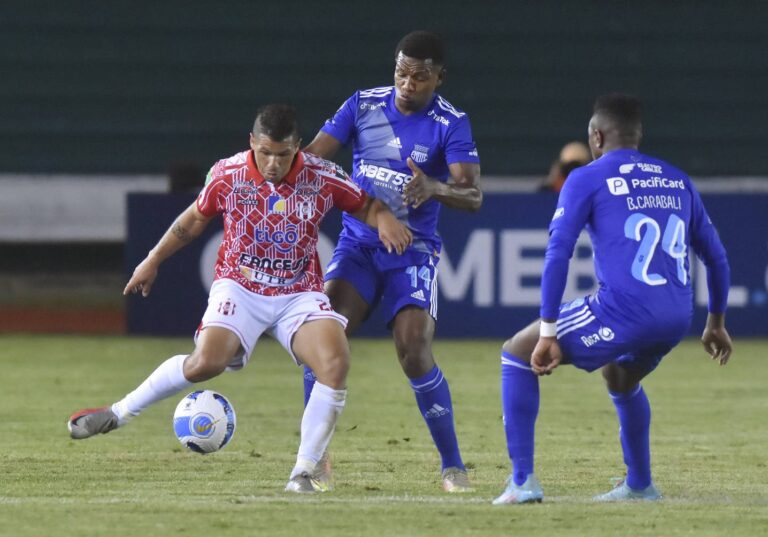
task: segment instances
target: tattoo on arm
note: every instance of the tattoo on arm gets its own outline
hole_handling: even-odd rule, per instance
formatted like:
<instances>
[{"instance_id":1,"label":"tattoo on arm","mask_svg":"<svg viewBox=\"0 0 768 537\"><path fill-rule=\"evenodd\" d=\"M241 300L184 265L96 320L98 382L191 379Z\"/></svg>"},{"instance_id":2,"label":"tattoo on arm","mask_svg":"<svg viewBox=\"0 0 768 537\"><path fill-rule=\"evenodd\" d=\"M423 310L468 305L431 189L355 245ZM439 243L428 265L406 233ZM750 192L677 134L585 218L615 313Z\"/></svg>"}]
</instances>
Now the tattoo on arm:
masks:
<instances>
[{"instance_id":1,"label":"tattoo on arm","mask_svg":"<svg viewBox=\"0 0 768 537\"><path fill-rule=\"evenodd\" d=\"M181 225L177 220L173 225L171 229L172 233L180 240L184 242L189 242L193 238L185 228L181 226Z\"/></svg>"}]
</instances>

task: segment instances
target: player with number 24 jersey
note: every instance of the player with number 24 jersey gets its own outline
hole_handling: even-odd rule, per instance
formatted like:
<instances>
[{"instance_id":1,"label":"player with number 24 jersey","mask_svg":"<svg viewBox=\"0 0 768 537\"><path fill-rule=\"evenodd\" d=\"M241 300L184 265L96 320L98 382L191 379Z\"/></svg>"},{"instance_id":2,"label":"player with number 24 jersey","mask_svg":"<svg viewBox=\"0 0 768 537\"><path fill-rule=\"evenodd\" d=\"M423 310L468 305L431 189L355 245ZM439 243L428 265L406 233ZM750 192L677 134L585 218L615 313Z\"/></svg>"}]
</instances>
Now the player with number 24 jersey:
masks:
<instances>
[{"instance_id":1,"label":"player with number 24 jersey","mask_svg":"<svg viewBox=\"0 0 768 537\"><path fill-rule=\"evenodd\" d=\"M501 356L501 392L507 450L513 468L505 489L493 502L496 506L543 501L543 491L534 472L534 434L539 405L539 376L551 374L562 362L590 372L600 368L616 410L627 477L612 490L593 498L597 501L658 500L662 498L651 477L650 439L650 404L641 382L689 331L693 307L693 293L690 279L689 250L693 249L706 265L709 294L709 316L701 339L706 351L722 365L728 363L733 345L724 324L730 272L725 250L694 186L686 174L671 164L638 151L642 135L642 105L638 98L621 94L610 94L597 98L588 128L588 139L594 162L573 171L564 184L551 224L542 277L541 317L504 343ZM569 264L578 236L585 227L591 237L599 289L592 295L561 305Z\"/></svg>"},{"instance_id":2,"label":"player with number 24 jersey","mask_svg":"<svg viewBox=\"0 0 768 537\"><path fill-rule=\"evenodd\" d=\"M566 336L566 330L576 331L581 323L595 317L614 333L637 332L639 336L651 326L657 335L667 334L673 340L687 333L693 311L693 293L690 279L689 252L691 244L707 265L725 262L725 252L697 191L687 175L672 165L633 149L625 148L611 151L595 161L572 172L562 190L550 229L550 242L544 271L546 275L563 273L580 231L586 227L593 245L595 269L599 284L598 292L586 300L584 306L568 305L568 312L575 313L588 306L590 313L559 332ZM565 279L545 277L542 282L541 318L557 318ZM711 302L717 311L725 311L725 291L721 285L713 288Z\"/></svg>"}]
</instances>

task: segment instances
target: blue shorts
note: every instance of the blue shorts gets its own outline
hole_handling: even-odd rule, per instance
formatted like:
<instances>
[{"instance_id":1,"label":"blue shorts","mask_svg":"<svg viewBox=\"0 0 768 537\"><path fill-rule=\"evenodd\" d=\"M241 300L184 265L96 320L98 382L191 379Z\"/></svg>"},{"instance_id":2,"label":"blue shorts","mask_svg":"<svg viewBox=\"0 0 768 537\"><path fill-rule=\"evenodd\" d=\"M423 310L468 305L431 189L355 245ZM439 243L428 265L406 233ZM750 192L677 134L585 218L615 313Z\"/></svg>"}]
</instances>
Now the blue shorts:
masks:
<instances>
[{"instance_id":1,"label":"blue shorts","mask_svg":"<svg viewBox=\"0 0 768 537\"><path fill-rule=\"evenodd\" d=\"M626 320L606 318L597 319L590 307L590 296L561 305L557 322L557 338L564 355L564 362L590 372L612 362L620 364L624 367L648 373L655 369L663 357L679 343L687 331L676 328L669 330L639 323L628 326Z\"/></svg>"},{"instance_id":2,"label":"blue shorts","mask_svg":"<svg viewBox=\"0 0 768 537\"><path fill-rule=\"evenodd\" d=\"M406 306L414 306L427 310L436 321L437 315L437 258L429 254L415 251L406 251L403 255L391 254L380 248L368 248L359 246L341 238L325 273L325 280L343 279L352 284L361 296L373 309L380 303L388 326L399 311Z\"/></svg>"}]
</instances>

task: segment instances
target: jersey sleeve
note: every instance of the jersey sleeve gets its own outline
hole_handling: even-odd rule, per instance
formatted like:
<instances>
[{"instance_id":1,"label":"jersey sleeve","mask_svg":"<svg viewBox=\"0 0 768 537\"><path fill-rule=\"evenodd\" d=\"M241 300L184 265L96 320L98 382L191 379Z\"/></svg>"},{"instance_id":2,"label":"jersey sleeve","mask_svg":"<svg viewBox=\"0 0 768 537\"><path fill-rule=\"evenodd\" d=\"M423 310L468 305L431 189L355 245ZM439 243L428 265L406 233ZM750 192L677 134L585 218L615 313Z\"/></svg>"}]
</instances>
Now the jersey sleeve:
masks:
<instances>
[{"instance_id":1,"label":"jersey sleeve","mask_svg":"<svg viewBox=\"0 0 768 537\"><path fill-rule=\"evenodd\" d=\"M325 176L325 183L330 189L334 204L334 206L346 212L353 213L361 209L364 205L367 199L367 195L361 188L354 184L344 170L339 165L334 165L334 174Z\"/></svg>"},{"instance_id":2,"label":"jersey sleeve","mask_svg":"<svg viewBox=\"0 0 768 537\"><path fill-rule=\"evenodd\" d=\"M354 133L355 129L355 120L358 98L357 92L344 102L334 115L333 117L327 120L321 130L337 139L344 145L347 145Z\"/></svg>"},{"instance_id":3,"label":"jersey sleeve","mask_svg":"<svg viewBox=\"0 0 768 537\"><path fill-rule=\"evenodd\" d=\"M586 188L586 177L583 171L574 170L569 177L561 191L556 209L549 227L550 237L547 245L541 283L542 295L542 302L540 312L541 318L552 319L557 319L560 305L566 285L569 261L573 253L576 241L587 222L592 209L592 193L590 188Z\"/></svg>"},{"instance_id":4,"label":"jersey sleeve","mask_svg":"<svg viewBox=\"0 0 768 537\"><path fill-rule=\"evenodd\" d=\"M206 183L197 198L196 203L197 208L205 217L211 217L223 211L224 206L221 194L224 183L224 177L220 175L220 171L221 163L217 163L211 168L206 177Z\"/></svg>"},{"instance_id":5,"label":"jersey sleeve","mask_svg":"<svg viewBox=\"0 0 768 537\"><path fill-rule=\"evenodd\" d=\"M708 311L712 313L722 313L726 311L728 294L730 283L730 270L725 249L697 191L689 179L688 183L692 196L692 206L689 233L691 245L694 251L704 264L707 272L707 283L709 295Z\"/></svg>"},{"instance_id":6,"label":"jersey sleeve","mask_svg":"<svg viewBox=\"0 0 768 537\"><path fill-rule=\"evenodd\" d=\"M452 128L447 132L445 142L445 156L447 164L458 163L475 163L479 164L480 161L476 145L472 137L471 126L467 115L464 115L452 124Z\"/></svg>"}]
</instances>

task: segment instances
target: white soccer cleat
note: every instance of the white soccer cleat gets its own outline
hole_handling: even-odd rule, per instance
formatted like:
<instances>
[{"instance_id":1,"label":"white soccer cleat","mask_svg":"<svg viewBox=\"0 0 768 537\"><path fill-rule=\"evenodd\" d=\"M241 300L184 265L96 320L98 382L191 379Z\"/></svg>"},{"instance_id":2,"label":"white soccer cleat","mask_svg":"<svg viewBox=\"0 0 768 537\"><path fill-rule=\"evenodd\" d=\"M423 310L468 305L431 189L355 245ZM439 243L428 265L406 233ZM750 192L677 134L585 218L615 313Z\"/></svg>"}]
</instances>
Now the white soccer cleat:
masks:
<instances>
[{"instance_id":1,"label":"white soccer cleat","mask_svg":"<svg viewBox=\"0 0 768 537\"><path fill-rule=\"evenodd\" d=\"M662 495L652 482L646 489L636 490L632 489L627 485L625 480L622 480L609 492L595 496L593 500L597 502L645 501L653 501L662 500Z\"/></svg>"},{"instance_id":2,"label":"white soccer cleat","mask_svg":"<svg viewBox=\"0 0 768 537\"><path fill-rule=\"evenodd\" d=\"M514 481L513 474L508 477L506 487L502 494L492 501L492 505L506 505L530 503L541 503L543 499L543 491L535 475L531 473L523 484L518 486Z\"/></svg>"},{"instance_id":3,"label":"white soccer cleat","mask_svg":"<svg viewBox=\"0 0 768 537\"><path fill-rule=\"evenodd\" d=\"M285 492L291 492L301 494L310 494L322 491L314 485L311 475L307 472L302 472L289 480L285 488Z\"/></svg>"},{"instance_id":4,"label":"white soccer cleat","mask_svg":"<svg viewBox=\"0 0 768 537\"><path fill-rule=\"evenodd\" d=\"M326 492L333 489L333 482L331 457L328 451L325 451L315 467L311 475L311 480L313 485L318 492Z\"/></svg>"},{"instance_id":5,"label":"white soccer cleat","mask_svg":"<svg viewBox=\"0 0 768 537\"><path fill-rule=\"evenodd\" d=\"M444 492L453 493L460 493L473 492L474 490L470 483L467 472L467 470L456 467L449 467L442 471L442 484Z\"/></svg>"}]
</instances>

